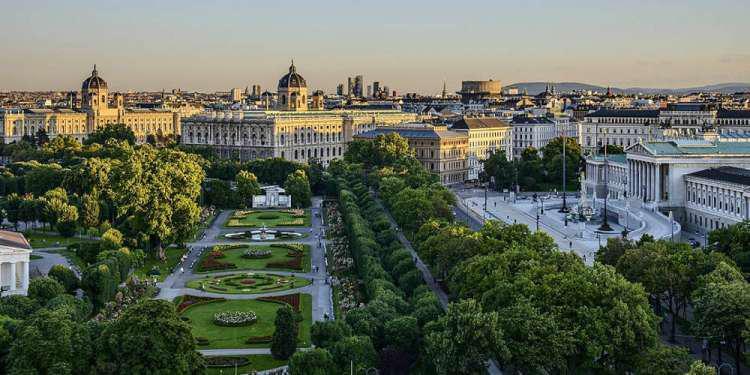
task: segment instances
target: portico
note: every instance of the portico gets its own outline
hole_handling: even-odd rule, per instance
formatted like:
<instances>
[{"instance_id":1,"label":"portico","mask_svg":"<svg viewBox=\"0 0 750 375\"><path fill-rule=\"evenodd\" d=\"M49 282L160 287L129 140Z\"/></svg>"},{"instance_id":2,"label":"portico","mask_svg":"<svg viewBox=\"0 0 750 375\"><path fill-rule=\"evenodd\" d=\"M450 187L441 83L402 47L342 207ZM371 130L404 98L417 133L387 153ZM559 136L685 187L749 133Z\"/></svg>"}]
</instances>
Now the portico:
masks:
<instances>
[{"instance_id":1,"label":"portico","mask_svg":"<svg viewBox=\"0 0 750 375\"><path fill-rule=\"evenodd\" d=\"M0 230L0 293L2 296L14 294L26 295L28 290L29 280L29 266L31 250L31 246L21 233Z\"/></svg>"}]
</instances>

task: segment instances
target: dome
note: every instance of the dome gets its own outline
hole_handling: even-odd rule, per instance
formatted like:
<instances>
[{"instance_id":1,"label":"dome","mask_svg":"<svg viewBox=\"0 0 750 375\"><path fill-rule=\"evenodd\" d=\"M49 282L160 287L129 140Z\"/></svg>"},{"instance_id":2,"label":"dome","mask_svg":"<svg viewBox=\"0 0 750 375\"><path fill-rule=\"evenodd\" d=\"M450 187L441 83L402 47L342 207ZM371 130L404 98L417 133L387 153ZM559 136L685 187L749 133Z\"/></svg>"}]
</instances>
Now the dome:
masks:
<instances>
[{"instance_id":1,"label":"dome","mask_svg":"<svg viewBox=\"0 0 750 375\"><path fill-rule=\"evenodd\" d=\"M101 89L107 89L107 82L100 77L99 76L95 64L92 72L91 76L84 80L82 84L82 90Z\"/></svg>"},{"instance_id":2,"label":"dome","mask_svg":"<svg viewBox=\"0 0 750 375\"><path fill-rule=\"evenodd\" d=\"M307 87L305 79L300 75L296 71L293 61L289 69L289 73L285 75L279 80L278 87L279 89L284 88L305 88Z\"/></svg>"}]
</instances>

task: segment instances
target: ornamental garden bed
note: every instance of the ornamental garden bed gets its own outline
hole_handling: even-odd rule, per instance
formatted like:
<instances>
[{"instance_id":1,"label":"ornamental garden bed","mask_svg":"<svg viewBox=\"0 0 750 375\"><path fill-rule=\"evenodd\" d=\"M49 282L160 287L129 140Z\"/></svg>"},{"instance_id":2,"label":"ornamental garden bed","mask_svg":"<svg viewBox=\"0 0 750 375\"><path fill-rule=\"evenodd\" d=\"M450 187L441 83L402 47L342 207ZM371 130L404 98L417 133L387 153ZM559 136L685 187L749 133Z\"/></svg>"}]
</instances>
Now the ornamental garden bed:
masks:
<instances>
[{"instance_id":1,"label":"ornamental garden bed","mask_svg":"<svg viewBox=\"0 0 750 375\"><path fill-rule=\"evenodd\" d=\"M206 357L207 368L205 372L206 375L234 374L235 369L234 365L235 361L239 361L240 359L244 359L249 362L241 366L238 362L236 369L238 374L250 374L258 371L262 371L277 368L286 365L287 361L274 359L270 354L262 354L260 355L239 356L225 357ZM219 364L226 364L220 367Z\"/></svg>"},{"instance_id":2,"label":"ornamental garden bed","mask_svg":"<svg viewBox=\"0 0 750 375\"><path fill-rule=\"evenodd\" d=\"M270 348L270 342L265 342L264 337L272 336L274 329L274 322L277 310L282 306L278 303L253 299L247 300L223 300L210 303L193 305L180 314L188 319L194 337L200 337L207 340L207 344L198 346L202 349L229 349L252 348ZM299 337L299 347L305 347L310 345L310 328L312 321L312 297L308 294L299 295L302 320L300 324ZM233 311L252 312L256 313L256 321L252 324L245 326L220 326L215 324L214 320L217 313L231 312Z\"/></svg>"},{"instance_id":3,"label":"ornamental garden bed","mask_svg":"<svg viewBox=\"0 0 750 375\"><path fill-rule=\"evenodd\" d=\"M197 268L197 272L209 272L235 270L280 270L298 272L310 272L310 245L296 244L271 244L269 245L217 245L212 250L203 255ZM258 252L270 252L271 256L262 258L249 258L244 255L250 250Z\"/></svg>"},{"instance_id":4,"label":"ornamental garden bed","mask_svg":"<svg viewBox=\"0 0 750 375\"><path fill-rule=\"evenodd\" d=\"M269 228L276 227L307 227L311 226L310 210L305 210L292 209L288 210L236 210L223 226L232 228L243 227L257 228L265 226Z\"/></svg>"},{"instance_id":5,"label":"ornamental garden bed","mask_svg":"<svg viewBox=\"0 0 750 375\"><path fill-rule=\"evenodd\" d=\"M303 287L310 284L310 280L301 277L277 275L270 273L262 273L246 272L236 274L217 276L208 276L189 281L187 287L203 291L215 293L236 294L259 294L293 289Z\"/></svg>"}]
</instances>

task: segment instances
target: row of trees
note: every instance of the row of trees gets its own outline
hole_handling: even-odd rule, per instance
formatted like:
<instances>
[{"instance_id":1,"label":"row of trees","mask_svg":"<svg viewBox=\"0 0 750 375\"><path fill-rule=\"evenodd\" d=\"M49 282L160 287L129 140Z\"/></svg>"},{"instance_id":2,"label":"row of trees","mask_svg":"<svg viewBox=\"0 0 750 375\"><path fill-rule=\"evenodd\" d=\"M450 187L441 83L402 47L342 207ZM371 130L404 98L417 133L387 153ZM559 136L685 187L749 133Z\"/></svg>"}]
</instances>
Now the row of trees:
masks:
<instances>
[{"instance_id":1,"label":"row of trees","mask_svg":"<svg viewBox=\"0 0 750 375\"><path fill-rule=\"evenodd\" d=\"M353 366L356 373L375 367L388 374L415 373L432 373L432 366L427 357L420 359L424 327L441 315L442 311L436 298L424 284L421 273L414 264L411 254L401 246L382 207L375 201L368 189L361 181L361 175L351 174L339 180L340 187L339 202L357 274L362 282L367 302L366 306L353 309L347 312L344 319L315 324L312 329L312 339L318 350L294 354L290 362L290 371L295 374L326 373L343 373Z\"/></svg>"},{"instance_id":2,"label":"row of trees","mask_svg":"<svg viewBox=\"0 0 750 375\"><path fill-rule=\"evenodd\" d=\"M530 147L524 150L519 159L513 159L509 161L504 151L495 152L483 161L484 171L480 177L482 181L488 182L494 179L495 189L500 190L505 189L514 190L517 184L522 191L542 191L556 189L561 190L563 177L563 142L565 138L565 173L567 189L574 189L579 185L578 180L582 163L581 149L575 139L568 137L564 138L559 137L552 140L540 150Z\"/></svg>"}]
</instances>

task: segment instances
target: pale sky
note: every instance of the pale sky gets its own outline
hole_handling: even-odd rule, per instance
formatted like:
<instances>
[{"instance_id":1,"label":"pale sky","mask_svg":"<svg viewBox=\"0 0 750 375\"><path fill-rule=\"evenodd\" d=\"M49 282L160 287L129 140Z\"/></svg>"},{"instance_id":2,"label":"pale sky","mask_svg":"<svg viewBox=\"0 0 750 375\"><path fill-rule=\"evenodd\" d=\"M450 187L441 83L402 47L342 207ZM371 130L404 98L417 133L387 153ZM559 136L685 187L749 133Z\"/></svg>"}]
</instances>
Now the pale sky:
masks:
<instances>
[{"instance_id":1,"label":"pale sky","mask_svg":"<svg viewBox=\"0 0 750 375\"><path fill-rule=\"evenodd\" d=\"M461 80L492 78L506 84L524 81L574 81L619 87L685 87L724 82L750 82L750 0L599 0L591 1L521 0L503 1L383 0L353 1L333 0L303 1L289 0L239 1L217 0L118 0L78 1L6 0L1 4L0 41L0 90L77 90L95 62L112 91L177 89L211 91L258 84L272 91L293 57L299 73L305 77L310 88L331 92L350 75L363 74L367 85L376 80L400 92L438 93L446 79L450 91L457 91Z\"/></svg>"}]
</instances>

